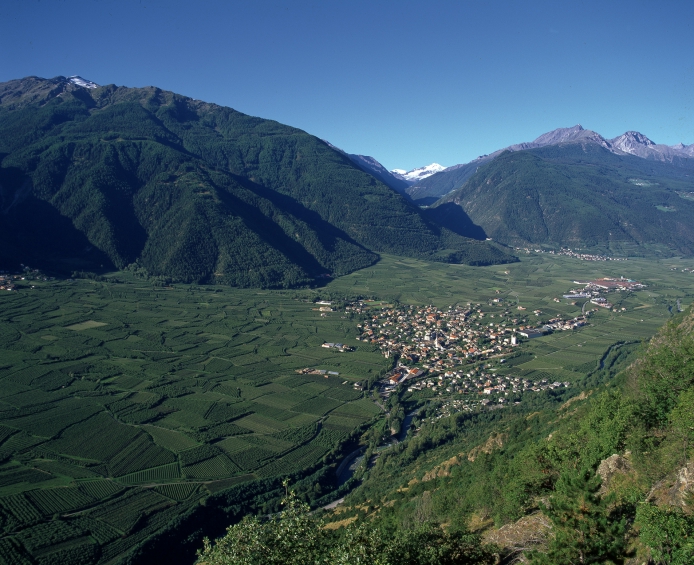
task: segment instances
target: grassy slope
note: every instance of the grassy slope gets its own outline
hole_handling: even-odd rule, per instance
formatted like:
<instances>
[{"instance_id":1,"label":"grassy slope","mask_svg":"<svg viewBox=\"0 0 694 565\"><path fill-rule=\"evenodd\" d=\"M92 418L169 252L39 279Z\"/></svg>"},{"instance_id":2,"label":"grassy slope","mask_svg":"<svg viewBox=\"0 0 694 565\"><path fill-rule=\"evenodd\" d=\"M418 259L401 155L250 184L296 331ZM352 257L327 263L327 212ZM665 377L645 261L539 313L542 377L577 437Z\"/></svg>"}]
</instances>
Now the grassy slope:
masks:
<instances>
[{"instance_id":1,"label":"grassy slope","mask_svg":"<svg viewBox=\"0 0 694 565\"><path fill-rule=\"evenodd\" d=\"M541 501L578 507L586 492L566 487L582 471L590 477L602 472L603 497L609 496L610 503L592 518L609 517L610 522L625 520L624 542L619 551L622 560L630 556L640 563L666 550L674 553L664 557L666 564L677 554L684 564L692 555L687 540L694 532L690 506L694 485L687 477L692 465L691 427L694 378L691 365L693 309L668 322L650 344L606 356L602 369L597 367L584 379L585 392L569 400L567 395L546 395L513 410L426 420L416 436L381 455L360 488L352 494L338 519L369 515L378 527L407 528L428 521L454 528L470 527L483 533L486 540L500 544L507 563L533 547L554 559L572 543L581 546L580 535L559 518L551 525L552 512L541 509ZM564 537L559 548L545 528L549 524ZM611 471L602 463L608 458L614 462ZM594 557L605 550L593 547ZM515 525L496 529L519 520ZM600 536L598 527L591 535Z\"/></svg>"}]
</instances>

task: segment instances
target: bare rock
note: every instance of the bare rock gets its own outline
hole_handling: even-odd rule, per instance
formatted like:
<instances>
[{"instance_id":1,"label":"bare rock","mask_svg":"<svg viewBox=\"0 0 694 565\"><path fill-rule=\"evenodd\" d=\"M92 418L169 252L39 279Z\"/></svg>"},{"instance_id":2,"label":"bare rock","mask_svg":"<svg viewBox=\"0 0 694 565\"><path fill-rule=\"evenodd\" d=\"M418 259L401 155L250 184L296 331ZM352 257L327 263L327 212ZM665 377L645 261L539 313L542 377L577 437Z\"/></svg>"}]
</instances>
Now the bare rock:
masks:
<instances>
[{"instance_id":1,"label":"bare rock","mask_svg":"<svg viewBox=\"0 0 694 565\"><path fill-rule=\"evenodd\" d=\"M633 467L627 458L629 454L628 453L623 456L618 454L614 454L601 462L597 470L597 474L601 477L602 483L600 493L603 494L609 490L611 482L616 475L625 475L630 473L633 471Z\"/></svg>"},{"instance_id":2,"label":"bare rock","mask_svg":"<svg viewBox=\"0 0 694 565\"><path fill-rule=\"evenodd\" d=\"M480 453L484 453L489 454L495 449L502 447L506 441L507 437L507 434L499 434L493 433L484 444L473 448L468 454L468 461L474 462Z\"/></svg>"},{"instance_id":3,"label":"bare rock","mask_svg":"<svg viewBox=\"0 0 694 565\"><path fill-rule=\"evenodd\" d=\"M504 562L523 563L527 562L524 556L524 552L536 549L540 549L546 545L552 530L550 520L541 512L537 512L524 517L513 523L504 526L498 529L490 529L484 532L482 536L485 543L492 543L499 546L504 557Z\"/></svg>"},{"instance_id":4,"label":"bare rock","mask_svg":"<svg viewBox=\"0 0 694 565\"><path fill-rule=\"evenodd\" d=\"M425 474L422 479L422 482L430 481L438 477L445 477L450 475L450 471L452 467L460 464L460 460L458 456L455 456L450 459L443 462L432 469Z\"/></svg>"},{"instance_id":5,"label":"bare rock","mask_svg":"<svg viewBox=\"0 0 694 565\"><path fill-rule=\"evenodd\" d=\"M675 473L656 483L652 488L647 498L648 501L659 506L664 505L677 506L687 511L692 511L691 504L689 500L694 491L694 461L688 461L686 466L682 467Z\"/></svg>"}]
</instances>

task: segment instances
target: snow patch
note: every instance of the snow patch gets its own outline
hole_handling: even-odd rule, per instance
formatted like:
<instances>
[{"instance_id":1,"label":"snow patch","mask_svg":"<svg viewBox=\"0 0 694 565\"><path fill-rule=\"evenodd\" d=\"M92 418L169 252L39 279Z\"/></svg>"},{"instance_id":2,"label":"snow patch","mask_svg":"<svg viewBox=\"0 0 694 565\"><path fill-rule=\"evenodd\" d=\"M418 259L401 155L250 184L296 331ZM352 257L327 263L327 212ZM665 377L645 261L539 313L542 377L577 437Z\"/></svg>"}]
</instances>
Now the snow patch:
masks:
<instances>
[{"instance_id":1,"label":"snow patch","mask_svg":"<svg viewBox=\"0 0 694 565\"><path fill-rule=\"evenodd\" d=\"M99 87L99 85L91 81L85 79L77 75L67 77L68 82L86 88L90 89L94 89Z\"/></svg>"},{"instance_id":2,"label":"snow patch","mask_svg":"<svg viewBox=\"0 0 694 565\"><path fill-rule=\"evenodd\" d=\"M433 162L432 164L422 167L407 171L400 169L394 169L390 172L396 177L411 183L415 183L443 170L446 168L441 165Z\"/></svg>"}]
</instances>

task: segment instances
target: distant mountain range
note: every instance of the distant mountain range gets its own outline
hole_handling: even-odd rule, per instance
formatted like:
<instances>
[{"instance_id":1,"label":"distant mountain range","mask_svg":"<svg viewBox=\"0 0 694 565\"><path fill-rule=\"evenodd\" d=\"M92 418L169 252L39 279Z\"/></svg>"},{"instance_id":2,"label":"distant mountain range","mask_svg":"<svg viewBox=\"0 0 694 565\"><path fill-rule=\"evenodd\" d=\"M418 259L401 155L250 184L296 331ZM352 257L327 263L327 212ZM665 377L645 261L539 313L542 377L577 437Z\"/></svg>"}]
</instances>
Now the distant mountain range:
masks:
<instances>
[{"instance_id":1,"label":"distant mountain range","mask_svg":"<svg viewBox=\"0 0 694 565\"><path fill-rule=\"evenodd\" d=\"M386 185L400 193L404 194L406 190L411 184L411 183L391 173L379 162L374 158L369 156L353 154L349 154L325 140L324 140L329 146L347 156L357 167L375 177Z\"/></svg>"},{"instance_id":2,"label":"distant mountain range","mask_svg":"<svg viewBox=\"0 0 694 565\"><path fill-rule=\"evenodd\" d=\"M612 139L608 148L599 138L586 141L587 135L579 139L526 149L504 151L478 168L462 185L443 197L427 210L431 218L457 232L475 237L488 237L508 245L520 247L537 246L578 248L616 255L694 255L694 160L679 156L669 159L639 157L614 148Z\"/></svg>"},{"instance_id":3,"label":"distant mountain range","mask_svg":"<svg viewBox=\"0 0 694 565\"><path fill-rule=\"evenodd\" d=\"M681 144L670 146L655 143L640 133L631 131L610 140L593 131L584 129L580 124L569 128L559 128L538 137L535 141L516 144L479 157L468 163L455 165L427 177L409 187L406 192L415 202L421 205L431 204L443 196L461 186L483 165L490 162L506 151L521 151L568 143L591 143L599 146L616 155L633 155L646 159L671 163L688 167L687 161L694 158L694 144L688 146Z\"/></svg>"},{"instance_id":4,"label":"distant mountain range","mask_svg":"<svg viewBox=\"0 0 694 565\"><path fill-rule=\"evenodd\" d=\"M310 284L327 274L339 275L373 264L383 252L440 261L488 264L515 260L498 246L464 237L443 227L382 180L378 163L347 155L301 130L153 87L135 88L100 86L79 76L48 79L29 77L0 84L0 267L22 263L64 270L130 268L147 275L192 282L216 282L244 287L285 287Z\"/></svg>"},{"instance_id":5,"label":"distant mountain range","mask_svg":"<svg viewBox=\"0 0 694 565\"><path fill-rule=\"evenodd\" d=\"M377 178L388 186L401 193L406 194L408 188L414 184L439 172L446 170L446 168L436 163L406 171L402 169L396 169L389 171L378 161L374 157L356 154L349 154L325 140L323 140L334 149L343 153L359 168Z\"/></svg>"}]
</instances>

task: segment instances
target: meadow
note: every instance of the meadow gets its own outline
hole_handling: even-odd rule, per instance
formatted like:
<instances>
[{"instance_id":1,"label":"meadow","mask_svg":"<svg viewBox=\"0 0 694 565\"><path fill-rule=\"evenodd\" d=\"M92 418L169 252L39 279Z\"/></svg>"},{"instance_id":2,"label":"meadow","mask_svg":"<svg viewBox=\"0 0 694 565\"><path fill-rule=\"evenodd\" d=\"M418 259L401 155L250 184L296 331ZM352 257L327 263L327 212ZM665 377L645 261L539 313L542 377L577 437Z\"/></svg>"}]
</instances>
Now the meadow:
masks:
<instances>
[{"instance_id":1,"label":"meadow","mask_svg":"<svg viewBox=\"0 0 694 565\"><path fill-rule=\"evenodd\" d=\"M354 389L353 383L372 381L389 369L393 360L384 358L374 346L354 340L361 317L342 311L321 313L314 299L372 298L378 301L436 305L476 303L491 317L497 311L542 310L538 319L579 314L583 305L560 298L579 280L622 275L649 285L642 291L610 296L618 312L600 309L592 314L589 325L573 332L560 332L522 344L516 364L501 368L534 379L576 380L596 367L615 345L648 339L672 315L678 299L684 308L694 295L694 278L687 260L592 262L545 254L524 256L518 264L474 268L386 256L374 266L331 281L322 289L287 291L260 291L196 285L156 286L123 272L100 280L23 281L18 291L0 294L0 560L9 563L113 563L188 509L230 486L284 476L338 463L339 444L375 421L382 413L368 394ZM320 347L323 342L342 342L357 348L345 353ZM304 368L324 370L326 374L298 374Z\"/></svg>"}]
</instances>

